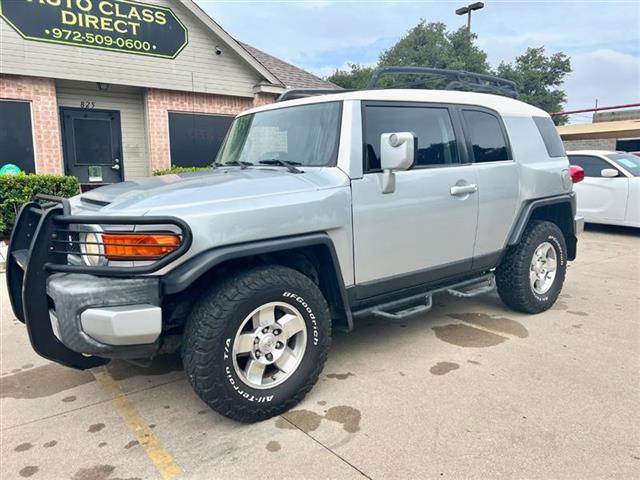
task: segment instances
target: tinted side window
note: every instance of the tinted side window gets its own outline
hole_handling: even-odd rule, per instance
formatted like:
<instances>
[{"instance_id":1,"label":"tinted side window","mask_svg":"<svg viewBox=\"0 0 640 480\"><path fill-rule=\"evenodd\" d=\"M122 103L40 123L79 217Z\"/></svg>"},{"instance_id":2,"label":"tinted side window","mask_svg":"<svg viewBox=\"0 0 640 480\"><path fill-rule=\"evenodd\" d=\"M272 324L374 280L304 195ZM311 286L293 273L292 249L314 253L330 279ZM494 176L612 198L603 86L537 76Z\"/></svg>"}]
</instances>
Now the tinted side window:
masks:
<instances>
[{"instance_id":1,"label":"tinted side window","mask_svg":"<svg viewBox=\"0 0 640 480\"><path fill-rule=\"evenodd\" d=\"M532 117L540 134L550 157L562 157L566 155L563 143L551 118L545 117Z\"/></svg>"},{"instance_id":2,"label":"tinted side window","mask_svg":"<svg viewBox=\"0 0 640 480\"><path fill-rule=\"evenodd\" d=\"M496 116L485 112L472 110L463 110L463 114L467 128L467 134L472 145L475 162L488 162L510 160L506 141L500 124Z\"/></svg>"},{"instance_id":3,"label":"tinted side window","mask_svg":"<svg viewBox=\"0 0 640 480\"><path fill-rule=\"evenodd\" d=\"M569 163L572 165L576 165L580 166L584 169L586 177L601 177L601 169L615 168L607 162L599 158L591 156L577 155L570 155L569 158Z\"/></svg>"},{"instance_id":4,"label":"tinted side window","mask_svg":"<svg viewBox=\"0 0 640 480\"><path fill-rule=\"evenodd\" d=\"M418 137L418 149L415 167L442 166L457 163L459 159L455 137L448 109L444 108L405 106L367 106L365 110L365 131L366 157L365 171L374 171L380 169L380 137L382 133L401 132L412 132Z\"/></svg>"}]
</instances>

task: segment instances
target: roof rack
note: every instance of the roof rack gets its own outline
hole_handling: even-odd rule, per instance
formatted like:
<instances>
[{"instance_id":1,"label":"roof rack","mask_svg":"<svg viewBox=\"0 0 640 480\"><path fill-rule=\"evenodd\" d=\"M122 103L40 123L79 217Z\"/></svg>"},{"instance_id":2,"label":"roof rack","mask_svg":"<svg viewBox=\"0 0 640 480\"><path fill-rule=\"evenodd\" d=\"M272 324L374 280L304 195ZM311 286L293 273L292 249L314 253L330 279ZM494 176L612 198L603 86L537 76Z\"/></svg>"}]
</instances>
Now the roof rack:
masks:
<instances>
[{"instance_id":1,"label":"roof rack","mask_svg":"<svg viewBox=\"0 0 640 480\"><path fill-rule=\"evenodd\" d=\"M351 91L356 91L352 89L288 89L278 97L276 101L278 102L295 99L304 98L312 96L328 94L349 92Z\"/></svg>"},{"instance_id":2,"label":"roof rack","mask_svg":"<svg viewBox=\"0 0 640 480\"><path fill-rule=\"evenodd\" d=\"M518 96L515 82L490 75L462 71L419 67L383 67L375 70L366 86L363 90L369 90L395 88L421 88L443 90L452 90L485 93L500 95L516 99ZM308 89L292 89L281 94L277 101L282 101L324 94L349 92L354 90ZM380 80L391 75L402 76L418 76L413 81L402 77L402 83L390 82L386 84Z\"/></svg>"},{"instance_id":3,"label":"roof rack","mask_svg":"<svg viewBox=\"0 0 640 480\"><path fill-rule=\"evenodd\" d=\"M490 75L453 70L417 67L384 67L375 70L365 89L396 88L415 88L421 86L434 87L428 83L440 80L440 85L434 85L439 89L486 93L495 94L514 98L518 96L515 82ZM424 77L400 84L380 85L381 78L389 75L414 75Z\"/></svg>"}]
</instances>

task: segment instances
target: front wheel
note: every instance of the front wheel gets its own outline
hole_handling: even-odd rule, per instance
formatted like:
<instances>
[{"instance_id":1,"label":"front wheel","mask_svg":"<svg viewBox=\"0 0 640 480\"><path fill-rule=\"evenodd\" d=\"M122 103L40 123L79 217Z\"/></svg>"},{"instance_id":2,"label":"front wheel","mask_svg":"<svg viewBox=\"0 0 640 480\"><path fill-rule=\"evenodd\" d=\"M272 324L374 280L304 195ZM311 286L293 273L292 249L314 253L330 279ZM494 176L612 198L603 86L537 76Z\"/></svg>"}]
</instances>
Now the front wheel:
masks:
<instances>
[{"instance_id":1,"label":"front wheel","mask_svg":"<svg viewBox=\"0 0 640 480\"><path fill-rule=\"evenodd\" d=\"M201 298L188 319L183 340L183 360L188 378L198 396L216 411L230 418L245 422L260 421L282 413L297 404L315 384L326 359L330 343L331 324L328 306L319 288L305 275L292 269L280 266L261 266L235 274Z\"/></svg>"},{"instance_id":2,"label":"front wheel","mask_svg":"<svg viewBox=\"0 0 640 480\"><path fill-rule=\"evenodd\" d=\"M566 273L567 263L565 238L556 224L546 221L534 221L529 224L524 233L519 244L511 248L496 271L496 281L499 295L504 303L512 309L527 313L539 313L548 309L555 303L561 291Z\"/></svg>"}]
</instances>

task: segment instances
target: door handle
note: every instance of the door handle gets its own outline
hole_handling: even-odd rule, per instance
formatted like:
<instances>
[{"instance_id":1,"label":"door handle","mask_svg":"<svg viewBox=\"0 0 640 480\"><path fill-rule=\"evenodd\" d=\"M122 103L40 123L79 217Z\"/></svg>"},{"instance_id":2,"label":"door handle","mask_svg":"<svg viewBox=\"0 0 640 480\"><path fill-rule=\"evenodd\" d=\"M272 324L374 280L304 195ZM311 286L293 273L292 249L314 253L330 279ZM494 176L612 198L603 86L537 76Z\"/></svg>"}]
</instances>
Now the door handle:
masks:
<instances>
[{"instance_id":1,"label":"door handle","mask_svg":"<svg viewBox=\"0 0 640 480\"><path fill-rule=\"evenodd\" d=\"M455 185L450 188L450 194L453 196L460 196L469 194L477 192L478 188L476 184L471 184L467 185Z\"/></svg>"},{"instance_id":2,"label":"door handle","mask_svg":"<svg viewBox=\"0 0 640 480\"><path fill-rule=\"evenodd\" d=\"M114 170L118 170L120 169L120 165L116 164L111 167Z\"/></svg>"}]
</instances>

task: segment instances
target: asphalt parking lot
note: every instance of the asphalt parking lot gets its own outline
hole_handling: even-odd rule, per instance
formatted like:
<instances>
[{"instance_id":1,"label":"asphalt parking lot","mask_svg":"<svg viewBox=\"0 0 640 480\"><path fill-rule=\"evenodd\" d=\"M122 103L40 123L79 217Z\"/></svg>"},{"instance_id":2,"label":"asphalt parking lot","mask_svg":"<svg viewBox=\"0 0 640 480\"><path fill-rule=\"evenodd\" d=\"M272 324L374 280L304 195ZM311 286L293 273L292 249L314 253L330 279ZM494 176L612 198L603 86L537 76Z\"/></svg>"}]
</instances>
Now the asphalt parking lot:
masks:
<instances>
[{"instance_id":1,"label":"asphalt parking lot","mask_svg":"<svg viewBox=\"0 0 640 480\"><path fill-rule=\"evenodd\" d=\"M640 234L631 230L600 228L588 230L580 240L578 260L570 265L563 293L553 310L532 317L508 311L494 295L468 300L438 297L433 312L405 324L391 324L372 319L359 322L352 334L335 336L329 359L317 386L298 407L284 415L255 425L238 424L210 411L191 391L176 356L159 357L148 371L119 361L97 371L78 372L47 362L32 351L23 325L12 316L2 275L1 366L1 479L129 480L167 478L341 478L524 478L565 479L640 478Z\"/></svg>"}]
</instances>

